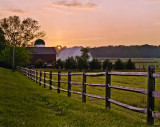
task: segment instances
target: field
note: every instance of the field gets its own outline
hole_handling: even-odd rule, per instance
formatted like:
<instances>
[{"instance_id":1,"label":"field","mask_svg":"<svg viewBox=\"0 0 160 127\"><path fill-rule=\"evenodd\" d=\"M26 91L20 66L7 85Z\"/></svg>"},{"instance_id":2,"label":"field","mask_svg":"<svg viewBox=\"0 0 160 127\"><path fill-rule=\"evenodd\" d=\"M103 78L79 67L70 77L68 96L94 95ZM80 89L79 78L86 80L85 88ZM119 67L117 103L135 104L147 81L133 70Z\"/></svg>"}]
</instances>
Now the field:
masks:
<instances>
[{"instance_id":1,"label":"field","mask_svg":"<svg viewBox=\"0 0 160 127\"><path fill-rule=\"evenodd\" d=\"M21 127L23 126L27 127L38 126L44 126L73 127L94 127L112 126L114 127L121 126L125 127L146 126L146 115L128 110L112 104L110 110L106 110L105 107L104 101L87 97L87 102L82 104L81 100L81 96L72 94L70 98L65 96L68 94L62 92L59 94L54 90L50 91L48 87L44 88L35 83L18 72L14 72L14 73L10 70L0 68L0 104L0 126L13 126L11 127L17 126ZM135 106L142 107L146 107L146 95L141 95L141 94L123 91L111 89L111 98ZM145 88L147 87L147 78L141 77L128 77L112 76L112 84L117 85L121 85ZM95 87L87 86L87 93L89 93L104 96L104 88ZM88 77L86 82L100 83L104 83L104 76L102 76L97 79L96 77ZM155 110L160 113L160 100L156 98L156 103ZM74 76L71 81L75 81L82 82L82 77L80 76ZM81 86L72 86L72 90L81 91ZM156 79L156 90L160 90L160 82ZM155 119L155 126L160 126L160 121ZM61 88L66 88L66 84L61 84ZM57 80L55 75L52 79ZM66 80L65 76L62 80ZM57 83L52 85L57 86Z\"/></svg>"},{"instance_id":2,"label":"field","mask_svg":"<svg viewBox=\"0 0 160 127\"><path fill-rule=\"evenodd\" d=\"M131 58L132 61L135 62L136 68L139 70L143 71L145 69L146 72L148 66L150 65L154 65L158 72L159 70L160 72L160 69L157 68L160 68L160 58ZM102 62L106 59L108 59L114 64L117 59L120 59L118 58L96 58ZM124 62L128 62L126 61L130 58L119 58Z\"/></svg>"}]
</instances>

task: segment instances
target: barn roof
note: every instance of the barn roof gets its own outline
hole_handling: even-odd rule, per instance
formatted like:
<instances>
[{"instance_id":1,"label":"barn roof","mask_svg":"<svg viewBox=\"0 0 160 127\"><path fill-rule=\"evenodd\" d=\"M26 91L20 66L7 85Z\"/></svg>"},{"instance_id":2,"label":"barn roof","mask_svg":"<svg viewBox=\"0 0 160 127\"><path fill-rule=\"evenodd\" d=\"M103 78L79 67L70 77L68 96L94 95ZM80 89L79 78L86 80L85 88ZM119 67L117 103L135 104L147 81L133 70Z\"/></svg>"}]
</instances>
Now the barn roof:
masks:
<instances>
[{"instance_id":1,"label":"barn roof","mask_svg":"<svg viewBox=\"0 0 160 127\"><path fill-rule=\"evenodd\" d=\"M55 48L53 47L27 47L27 51L28 49L31 53L32 54L57 54Z\"/></svg>"},{"instance_id":2,"label":"barn roof","mask_svg":"<svg viewBox=\"0 0 160 127\"><path fill-rule=\"evenodd\" d=\"M81 56L82 55L81 48L83 47L79 46L81 47L76 47L68 48L64 49L59 55L57 59L60 59L64 61L65 60L69 57L71 57L75 58L77 56ZM89 54L90 57L89 60L90 61L93 59L90 53Z\"/></svg>"}]
</instances>

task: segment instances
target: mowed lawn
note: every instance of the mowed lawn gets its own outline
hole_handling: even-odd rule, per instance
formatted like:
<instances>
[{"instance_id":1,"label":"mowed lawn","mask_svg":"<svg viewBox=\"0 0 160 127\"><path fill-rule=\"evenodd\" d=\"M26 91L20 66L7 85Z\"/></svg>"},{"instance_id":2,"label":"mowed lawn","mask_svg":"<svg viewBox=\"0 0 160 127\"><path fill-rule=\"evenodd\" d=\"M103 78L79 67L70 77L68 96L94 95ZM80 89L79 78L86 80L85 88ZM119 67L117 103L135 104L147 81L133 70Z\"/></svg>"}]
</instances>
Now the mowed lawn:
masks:
<instances>
[{"instance_id":1,"label":"mowed lawn","mask_svg":"<svg viewBox=\"0 0 160 127\"><path fill-rule=\"evenodd\" d=\"M146 126L146 115L144 114L134 112L120 107L112 104L110 110L106 110L104 107L104 101L96 99L87 98L87 103L82 103L80 95L74 95L73 93L71 97L66 97L67 93L63 93L57 94L57 90L49 90L49 88L44 88L35 83L34 82L18 72L12 72L11 70L0 68L0 126L5 127L139 127ZM123 97L125 98L124 101L130 100L129 103L135 102L129 98L124 96L120 96L117 91L112 91L118 94L112 97L114 98L118 98L118 95L123 102ZM155 126L160 126L159 120L155 120ZM88 92L94 93L95 86L93 90L93 88L88 89ZM98 94L98 90L95 90L95 94ZM78 87L74 89L80 90L80 88ZM116 83L116 79L112 81ZM97 80L93 78L92 81ZM122 82L118 81L120 83L116 85L118 85ZM99 89L100 92L103 89ZM127 93L123 95L129 95ZM159 109L159 105L157 109ZM78 81L78 79L75 80Z\"/></svg>"}]
</instances>

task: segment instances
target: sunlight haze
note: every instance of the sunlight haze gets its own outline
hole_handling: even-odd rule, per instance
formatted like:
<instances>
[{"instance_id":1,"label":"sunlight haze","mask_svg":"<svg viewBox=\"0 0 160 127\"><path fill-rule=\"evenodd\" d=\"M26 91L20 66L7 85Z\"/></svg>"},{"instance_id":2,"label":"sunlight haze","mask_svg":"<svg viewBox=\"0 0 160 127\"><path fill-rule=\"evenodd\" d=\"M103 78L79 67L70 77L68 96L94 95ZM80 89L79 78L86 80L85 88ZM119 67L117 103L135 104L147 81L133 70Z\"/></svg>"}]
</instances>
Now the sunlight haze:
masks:
<instances>
[{"instance_id":1,"label":"sunlight haze","mask_svg":"<svg viewBox=\"0 0 160 127\"><path fill-rule=\"evenodd\" d=\"M16 15L22 19L30 17L38 21L41 26L41 30L45 31L46 35L43 39L45 40L47 46L53 46L60 45L69 47L74 46L88 46L93 47L97 46L118 45L140 45L145 44L160 45L160 0L97 0L33 0L0 0L0 18Z\"/></svg>"}]
</instances>

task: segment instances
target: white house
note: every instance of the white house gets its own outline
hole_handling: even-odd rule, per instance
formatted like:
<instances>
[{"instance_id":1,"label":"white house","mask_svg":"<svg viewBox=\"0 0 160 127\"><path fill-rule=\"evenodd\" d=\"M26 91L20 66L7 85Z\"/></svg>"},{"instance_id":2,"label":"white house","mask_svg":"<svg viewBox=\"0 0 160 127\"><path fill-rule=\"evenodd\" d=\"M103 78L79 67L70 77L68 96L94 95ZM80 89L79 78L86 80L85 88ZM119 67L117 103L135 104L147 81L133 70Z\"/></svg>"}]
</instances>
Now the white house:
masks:
<instances>
[{"instance_id":1,"label":"white house","mask_svg":"<svg viewBox=\"0 0 160 127\"><path fill-rule=\"evenodd\" d=\"M77 56L81 56L82 54L81 50L82 46L81 47L77 47L67 48L62 51L61 52L57 58L57 60L60 59L63 61L65 61L68 57L72 57L75 58ZM89 52L89 57L90 55L89 61L92 61L93 59L93 58Z\"/></svg>"}]
</instances>

